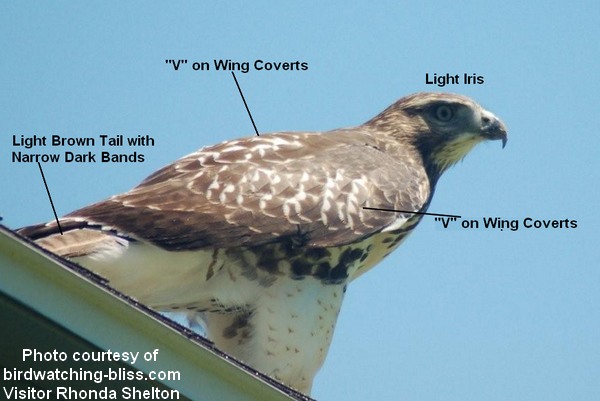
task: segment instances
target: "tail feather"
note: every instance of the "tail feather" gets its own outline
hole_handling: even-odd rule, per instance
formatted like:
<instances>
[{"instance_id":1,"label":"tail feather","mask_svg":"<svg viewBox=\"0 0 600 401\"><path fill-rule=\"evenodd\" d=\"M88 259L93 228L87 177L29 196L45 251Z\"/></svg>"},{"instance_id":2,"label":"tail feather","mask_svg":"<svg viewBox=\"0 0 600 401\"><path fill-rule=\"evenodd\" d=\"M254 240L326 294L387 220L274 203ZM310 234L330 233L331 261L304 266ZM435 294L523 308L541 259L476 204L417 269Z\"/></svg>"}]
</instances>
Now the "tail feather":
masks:
<instances>
[{"instance_id":1,"label":"tail feather","mask_svg":"<svg viewBox=\"0 0 600 401\"><path fill-rule=\"evenodd\" d=\"M31 239L40 246L60 256L67 258L73 258L91 255L118 245L122 245L124 241L130 240L117 235L114 231L103 230L100 225L93 225L83 220L74 220L68 219L60 221L60 230L56 222L35 225L22 228L16 231L20 234Z\"/></svg>"},{"instance_id":2,"label":"tail feather","mask_svg":"<svg viewBox=\"0 0 600 401\"><path fill-rule=\"evenodd\" d=\"M61 230L64 232L67 231L79 229L88 226L88 222L81 220L65 220L60 220L60 229L56 221L43 224L38 224L21 228L17 232L22 235L34 240L50 236L54 234L60 234Z\"/></svg>"}]
</instances>

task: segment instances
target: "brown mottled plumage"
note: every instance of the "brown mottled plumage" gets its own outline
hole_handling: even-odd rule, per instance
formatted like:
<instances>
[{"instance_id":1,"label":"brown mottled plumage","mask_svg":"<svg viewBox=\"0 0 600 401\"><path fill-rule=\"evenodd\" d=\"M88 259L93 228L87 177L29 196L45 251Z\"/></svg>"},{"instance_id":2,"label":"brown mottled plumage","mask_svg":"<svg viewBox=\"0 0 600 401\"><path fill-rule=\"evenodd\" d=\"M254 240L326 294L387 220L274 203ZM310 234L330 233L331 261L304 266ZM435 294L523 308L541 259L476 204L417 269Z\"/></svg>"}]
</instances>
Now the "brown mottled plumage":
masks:
<instances>
[{"instance_id":1,"label":"brown mottled plumage","mask_svg":"<svg viewBox=\"0 0 600 401\"><path fill-rule=\"evenodd\" d=\"M60 219L64 235L60 236L56 222L23 228L20 232L57 254L68 257L106 277L114 287L161 311L192 311L203 315L209 337L224 350L293 387L308 393L314 376L324 360L347 284L389 254L414 228L423 216L409 213L390 213L363 209L369 207L426 212L439 176L450 166L464 157L473 146L484 139L507 139L506 130L502 122L467 97L448 94L422 93L403 98L362 126L319 133L286 132L241 139L205 147L152 174L134 189L76 211Z\"/></svg>"}]
</instances>

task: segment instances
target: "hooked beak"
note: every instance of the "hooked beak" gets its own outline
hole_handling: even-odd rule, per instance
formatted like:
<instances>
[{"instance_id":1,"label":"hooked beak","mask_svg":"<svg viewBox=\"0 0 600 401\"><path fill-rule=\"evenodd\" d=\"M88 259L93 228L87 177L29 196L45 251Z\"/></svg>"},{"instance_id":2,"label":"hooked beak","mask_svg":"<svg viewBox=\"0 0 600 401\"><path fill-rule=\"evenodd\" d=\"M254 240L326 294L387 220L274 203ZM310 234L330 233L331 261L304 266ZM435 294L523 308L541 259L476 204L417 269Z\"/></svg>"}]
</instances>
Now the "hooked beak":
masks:
<instances>
[{"instance_id":1,"label":"hooked beak","mask_svg":"<svg viewBox=\"0 0 600 401\"><path fill-rule=\"evenodd\" d=\"M508 139L507 134L507 130L505 126L496 116L489 112L483 110L482 115L482 122L481 133L484 138L490 140L495 140L502 139L502 147L504 148Z\"/></svg>"}]
</instances>

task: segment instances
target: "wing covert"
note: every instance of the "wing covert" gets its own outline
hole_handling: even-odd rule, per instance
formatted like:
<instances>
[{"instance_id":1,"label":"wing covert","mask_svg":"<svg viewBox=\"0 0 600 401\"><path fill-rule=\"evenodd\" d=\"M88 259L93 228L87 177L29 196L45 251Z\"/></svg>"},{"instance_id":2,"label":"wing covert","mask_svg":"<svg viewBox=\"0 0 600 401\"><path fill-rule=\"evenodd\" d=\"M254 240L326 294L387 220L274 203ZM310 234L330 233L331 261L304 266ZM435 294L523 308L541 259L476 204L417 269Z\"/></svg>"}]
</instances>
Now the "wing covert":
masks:
<instances>
[{"instance_id":1,"label":"wing covert","mask_svg":"<svg viewBox=\"0 0 600 401\"><path fill-rule=\"evenodd\" d=\"M372 138L367 133L345 131L339 136L336 131L321 135L302 133L277 134L227 142L199 150L154 173L130 191L73 212L67 218L84 219L151 242L170 251L217 247L253 246L275 241L283 237L297 237L296 241L312 247L324 247L350 243L380 231L394 222L399 214L363 210L363 206L390 208L419 211L429 199L429 188L426 173L408 158L397 160L378 150Z\"/></svg>"}]
</instances>

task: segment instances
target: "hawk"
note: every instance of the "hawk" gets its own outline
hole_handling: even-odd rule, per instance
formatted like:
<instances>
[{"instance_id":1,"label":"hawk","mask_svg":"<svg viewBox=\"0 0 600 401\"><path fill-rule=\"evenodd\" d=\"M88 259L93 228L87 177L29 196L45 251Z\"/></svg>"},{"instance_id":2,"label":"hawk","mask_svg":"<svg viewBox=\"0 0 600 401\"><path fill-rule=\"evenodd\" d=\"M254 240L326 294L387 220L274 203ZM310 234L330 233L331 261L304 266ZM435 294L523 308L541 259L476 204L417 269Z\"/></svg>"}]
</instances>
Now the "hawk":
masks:
<instances>
[{"instance_id":1,"label":"hawk","mask_svg":"<svg viewBox=\"0 0 600 401\"><path fill-rule=\"evenodd\" d=\"M54 253L77 262L109 280L110 285L158 311L196 313L202 316L208 337L219 348L259 370L303 392L310 393L313 379L325 358L347 285L391 253L415 228L430 204L436 183L444 171L464 157L478 143L484 140L507 140L507 129L499 119L465 96L437 93L418 93L403 98L363 125L324 132L283 132L234 140L203 148L155 172L131 190L70 213L60 219L63 235L54 221L21 229L21 233ZM365 208L395 209L402 212L377 211Z\"/></svg>"}]
</instances>

